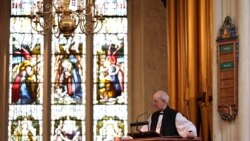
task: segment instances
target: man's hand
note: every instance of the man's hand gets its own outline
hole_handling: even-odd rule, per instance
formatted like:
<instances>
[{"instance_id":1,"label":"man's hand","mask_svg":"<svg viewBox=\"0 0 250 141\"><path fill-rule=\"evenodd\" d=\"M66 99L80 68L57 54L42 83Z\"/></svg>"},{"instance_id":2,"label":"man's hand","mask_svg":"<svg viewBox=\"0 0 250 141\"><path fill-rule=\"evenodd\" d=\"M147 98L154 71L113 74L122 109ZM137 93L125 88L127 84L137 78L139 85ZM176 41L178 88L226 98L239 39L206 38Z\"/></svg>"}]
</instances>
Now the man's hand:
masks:
<instances>
[{"instance_id":1,"label":"man's hand","mask_svg":"<svg viewBox=\"0 0 250 141\"><path fill-rule=\"evenodd\" d=\"M195 135L192 131L189 131L187 134L187 138L192 139L196 136Z\"/></svg>"}]
</instances>

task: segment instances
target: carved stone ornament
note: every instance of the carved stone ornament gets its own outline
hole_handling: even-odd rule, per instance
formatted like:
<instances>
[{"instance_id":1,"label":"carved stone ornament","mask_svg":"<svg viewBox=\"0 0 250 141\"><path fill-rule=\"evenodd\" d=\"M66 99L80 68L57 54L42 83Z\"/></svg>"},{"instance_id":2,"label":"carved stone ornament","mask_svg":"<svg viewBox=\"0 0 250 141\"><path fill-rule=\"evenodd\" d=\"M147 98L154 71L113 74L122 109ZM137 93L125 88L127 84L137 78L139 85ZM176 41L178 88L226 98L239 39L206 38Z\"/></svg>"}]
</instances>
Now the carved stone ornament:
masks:
<instances>
[{"instance_id":1,"label":"carved stone ornament","mask_svg":"<svg viewBox=\"0 0 250 141\"><path fill-rule=\"evenodd\" d=\"M225 120L229 121L235 119L235 118L237 114L237 109L238 111L237 107L229 105L230 104L226 104L224 105L220 105L218 109L219 112L222 119Z\"/></svg>"},{"instance_id":2,"label":"carved stone ornament","mask_svg":"<svg viewBox=\"0 0 250 141\"><path fill-rule=\"evenodd\" d=\"M230 121L235 119L238 111L238 70L239 48L239 43L238 34L236 31L236 26L231 23L232 19L228 16L227 15L224 22L219 31L219 35L217 38L217 73L218 81L217 79L218 93L218 111L222 119L225 120Z\"/></svg>"},{"instance_id":3,"label":"carved stone ornament","mask_svg":"<svg viewBox=\"0 0 250 141\"><path fill-rule=\"evenodd\" d=\"M223 24L220 28L219 33L219 37L217 38L229 38L236 37L238 36L235 25L231 23L233 22L232 21L230 17L228 15L225 19Z\"/></svg>"}]
</instances>

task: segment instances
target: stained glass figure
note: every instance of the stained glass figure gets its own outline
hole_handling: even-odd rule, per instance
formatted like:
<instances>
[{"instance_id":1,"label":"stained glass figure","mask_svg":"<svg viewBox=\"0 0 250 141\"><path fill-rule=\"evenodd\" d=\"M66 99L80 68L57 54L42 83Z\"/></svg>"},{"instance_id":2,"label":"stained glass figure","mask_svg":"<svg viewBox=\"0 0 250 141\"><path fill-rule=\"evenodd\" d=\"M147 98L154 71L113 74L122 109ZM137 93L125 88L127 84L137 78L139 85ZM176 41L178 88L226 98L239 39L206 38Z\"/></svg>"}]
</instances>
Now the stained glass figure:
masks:
<instances>
[{"instance_id":1,"label":"stained glass figure","mask_svg":"<svg viewBox=\"0 0 250 141\"><path fill-rule=\"evenodd\" d=\"M127 106L125 105L95 105L94 108L94 124L95 136L94 140L99 141L113 141L114 137L126 135L127 129L127 124L126 126L127 120L127 115L126 110L127 112Z\"/></svg>"},{"instance_id":2,"label":"stained glass figure","mask_svg":"<svg viewBox=\"0 0 250 141\"><path fill-rule=\"evenodd\" d=\"M84 87L83 85L85 81L85 67L83 62L85 61L85 54L82 54L85 52L83 46L85 43L85 38L84 36L79 34L79 35L71 39L68 42L63 39L64 38L60 39L54 38L53 42L53 46L52 65L52 81L53 85L52 92L53 93L52 102L54 104L68 104L73 103L71 104L79 103L81 104L83 99Z\"/></svg>"},{"instance_id":3,"label":"stained glass figure","mask_svg":"<svg viewBox=\"0 0 250 141\"><path fill-rule=\"evenodd\" d=\"M13 140L38 141L42 140L43 122L43 94L44 78L43 74L44 66L44 61L51 61L50 71L51 81L46 83L51 84L50 94L51 114L51 140L78 140L85 140L86 92L86 35L79 33L79 28L76 29L76 34L68 40L52 37L51 46L46 53L51 52L51 57L44 59L44 37L33 30L28 16L37 8L44 9L43 0L11 0L10 36L9 43L9 70L10 74L9 81L9 97L8 101L9 105L8 128L8 140ZM113 137L125 135L127 131L127 47L127 31L128 27L127 16L127 0L95 0L96 12L101 12L106 16L103 27L99 33L93 35L93 64L94 62L93 75L94 79L93 84L93 117L94 139L102 141L112 141ZM72 0L70 4L70 9L77 9L77 0ZM50 98L45 98L47 103Z\"/></svg>"},{"instance_id":4,"label":"stained glass figure","mask_svg":"<svg viewBox=\"0 0 250 141\"><path fill-rule=\"evenodd\" d=\"M34 140L38 141L42 140L42 131L41 133L42 127L42 118L41 120L42 114L42 107L40 106L32 105L34 106L20 105L10 106L9 123L9 130L10 134L9 139L12 141L34 141ZM21 111L16 111L16 109L18 109Z\"/></svg>"},{"instance_id":5,"label":"stained glass figure","mask_svg":"<svg viewBox=\"0 0 250 141\"><path fill-rule=\"evenodd\" d=\"M54 131L52 134L53 134L52 139L53 141L72 140L77 141L81 141L85 138L82 137L82 124L85 124L83 123L82 123L81 119L76 119L78 118L74 117L67 115L69 116L62 117L58 119L51 123L54 123L53 127Z\"/></svg>"},{"instance_id":6,"label":"stained glass figure","mask_svg":"<svg viewBox=\"0 0 250 141\"><path fill-rule=\"evenodd\" d=\"M123 99L126 94L124 94L124 88L125 82L124 77L126 61L124 60L124 56L126 56L124 46L124 42L126 42L126 34L102 34L98 35L95 35L94 39L96 40L95 44L96 48L95 49L96 55L94 60L95 62L94 66L95 70L94 81L95 79L96 84L95 86L97 94L95 100L98 103L109 103L118 102L119 99Z\"/></svg>"},{"instance_id":7,"label":"stained glass figure","mask_svg":"<svg viewBox=\"0 0 250 141\"><path fill-rule=\"evenodd\" d=\"M95 0L95 6L98 7L95 12L100 12L104 14L105 18L104 22L103 27L99 33L94 35L94 39L93 46L94 44L93 53L94 58L93 61L93 90L94 94L93 96L94 116L93 114L94 122L94 140L99 141L113 141L115 137L120 137L127 134L127 129L127 64L127 28L128 23L127 20L127 0Z\"/></svg>"},{"instance_id":8,"label":"stained glass figure","mask_svg":"<svg viewBox=\"0 0 250 141\"><path fill-rule=\"evenodd\" d=\"M80 141L85 140L85 95L86 91L85 87L86 75L86 39L85 35L81 34L75 34L74 37L67 40L64 37L58 38L53 37L52 43L51 66L51 84L52 82L51 89L52 94L51 97L51 128L51 140L58 141L67 140L71 140Z\"/></svg>"},{"instance_id":9,"label":"stained glass figure","mask_svg":"<svg viewBox=\"0 0 250 141\"><path fill-rule=\"evenodd\" d=\"M35 140L37 141L42 140L42 114L43 92L43 55L44 53L43 36L37 34L32 30L29 19L27 15L30 14L29 9L38 1L34 0L11 0L11 10L10 27L9 50L9 97L8 101L9 105L8 127L8 136L9 140L18 141L16 140L24 141L31 141Z\"/></svg>"},{"instance_id":10,"label":"stained glass figure","mask_svg":"<svg viewBox=\"0 0 250 141\"><path fill-rule=\"evenodd\" d=\"M25 104L40 103L41 99L40 100L41 93L39 85L42 80L42 75L41 68L42 64L41 59L42 58L41 54L41 50L42 44L39 38L40 38L39 35L25 34L11 34L11 40L10 44L11 48L10 54L11 52L12 54L10 57L11 61L10 59L11 64L10 71L12 73L11 82L11 88L12 92L11 99L11 103L16 104ZM31 39L35 38L35 40Z\"/></svg>"}]
</instances>

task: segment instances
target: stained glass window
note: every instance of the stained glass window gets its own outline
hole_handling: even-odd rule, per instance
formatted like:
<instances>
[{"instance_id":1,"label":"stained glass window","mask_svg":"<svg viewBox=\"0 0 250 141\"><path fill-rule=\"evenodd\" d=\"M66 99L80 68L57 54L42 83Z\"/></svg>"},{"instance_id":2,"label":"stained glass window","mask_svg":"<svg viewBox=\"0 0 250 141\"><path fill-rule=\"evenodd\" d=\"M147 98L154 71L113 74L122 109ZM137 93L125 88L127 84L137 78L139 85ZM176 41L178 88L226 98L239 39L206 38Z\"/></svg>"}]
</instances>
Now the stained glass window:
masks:
<instances>
[{"instance_id":1,"label":"stained glass window","mask_svg":"<svg viewBox=\"0 0 250 141\"><path fill-rule=\"evenodd\" d=\"M52 89L51 106L51 140L59 141L62 140L71 140L80 141L85 140L85 96L86 92L85 88L86 78L86 34L80 34L80 30L81 29L77 28L73 37L67 40L62 35L59 39L52 35L53 36L52 41L51 68L52 80L51 79L52 84L51 91ZM72 0L69 8L72 10L76 10L77 8L76 0Z\"/></svg>"},{"instance_id":2,"label":"stained glass window","mask_svg":"<svg viewBox=\"0 0 250 141\"><path fill-rule=\"evenodd\" d=\"M127 131L127 23L127 5L126 0L96 0L96 5L103 5L103 12L106 17L104 23L102 30L98 33L94 35L94 62L94 78L93 82L94 88L93 104L94 108L94 141L113 141L114 137L126 135Z\"/></svg>"},{"instance_id":3,"label":"stained glass window","mask_svg":"<svg viewBox=\"0 0 250 141\"><path fill-rule=\"evenodd\" d=\"M52 109L52 121L51 125L52 129L52 135L51 140L59 140L59 138L63 138L80 140L84 140L85 135L84 131L85 127L85 75L86 77L85 68L86 64L85 57L86 56L85 52L86 46L85 39L85 35L81 34L77 34L72 38L68 40L63 37L58 39L53 37L52 43L53 41L52 48L53 50L51 67L52 69L52 89L51 107Z\"/></svg>"},{"instance_id":4,"label":"stained glass window","mask_svg":"<svg viewBox=\"0 0 250 141\"><path fill-rule=\"evenodd\" d=\"M8 131L8 136L9 140L38 140L38 141L42 139L42 121L43 87L43 53L44 55L43 46L43 36L36 33L32 30L29 20L27 16L30 12L26 9L30 9L31 6L36 6L36 1L26 0L12 0L11 3L10 33L9 46L9 70L10 74L9 81L9 97L8 104L9 102Z\"/></svg>"},{"instance_id":5,"label":"stained glass window","mask_svg":"<svg viewBox=\"0 0 250 141\"><path fill-rule=\"evenodd\" d=\"M8 102L9 106L8 127L8 140L26 140L24 141L34 140L38 141L43 140L43 132L44 124L51 126L49 138L56 141L71 139L82 141L86 140L86 122L86 109L93 109L93 113L87 113L93 115L93 141L111 141L116 136L121 136L127 133L127 63L127 0L95 0L95 6L99 12L103 13L105 17L103 28L99 33L93 35L93 40L87 39L85 34L81 34L78 28L73 37L67 40L63 37L57 38L52 34L52 41L45 40L43 35L41 35L32 29L30 21L28 17L32 9L43 6L43 0L11 0L10 36L9 41L9 96ZM87 65L86 57L90 54L86 54L87 45L93 44L93 55L93 65ZM87 79L86 66L93 66L93 81ZM44 82L44 67L50 68L50 82ZM52 113L49 123L43 123L44 114L46 112ZM93 93L86 93L86 82L92 83L93 89ZM86 95L90 95L93 99L93 105L86 105ZM70 9L76 9L77 4L77 0L71 0ZM50 51L44 50L44 42L52 47L45 47ZM44 105L50 105L50 109L43 109ZM43 58L46 53L51 56L48 58ZM44 92L44 86L51 87ZM49 97L43 97L44 93L48 93ZM48 63L51 66L43 66Z\"/></svg>"}]
</instances>

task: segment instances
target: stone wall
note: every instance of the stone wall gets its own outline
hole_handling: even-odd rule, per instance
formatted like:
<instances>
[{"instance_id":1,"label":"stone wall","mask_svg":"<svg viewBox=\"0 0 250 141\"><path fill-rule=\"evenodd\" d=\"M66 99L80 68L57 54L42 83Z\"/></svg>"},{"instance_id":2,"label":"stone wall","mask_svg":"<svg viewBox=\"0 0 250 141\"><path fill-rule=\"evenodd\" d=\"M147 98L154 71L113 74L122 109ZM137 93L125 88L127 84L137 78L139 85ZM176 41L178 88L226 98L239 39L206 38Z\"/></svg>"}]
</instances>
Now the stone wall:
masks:
<instances>
[{"instance_id":1,"label":"stone wall","mask_svg":"<svg viewBox=\"0 0 250 141\"><path fill-rule=\"evenodd\" d=\"M166 90L167 88L167 63L166 30L166 10L161 0L130 0L129 13L130 26L129 31L129 65L130 63L129 70L130 77L129 82L129 88L130 102L129 106L130 110L130 120L134 121L139 114L146 112L149 114L152 112L152 96L155 91L159 89ZM148 115L143 118L147 119L149 115Z\"/></svg>"}]
</instances>

